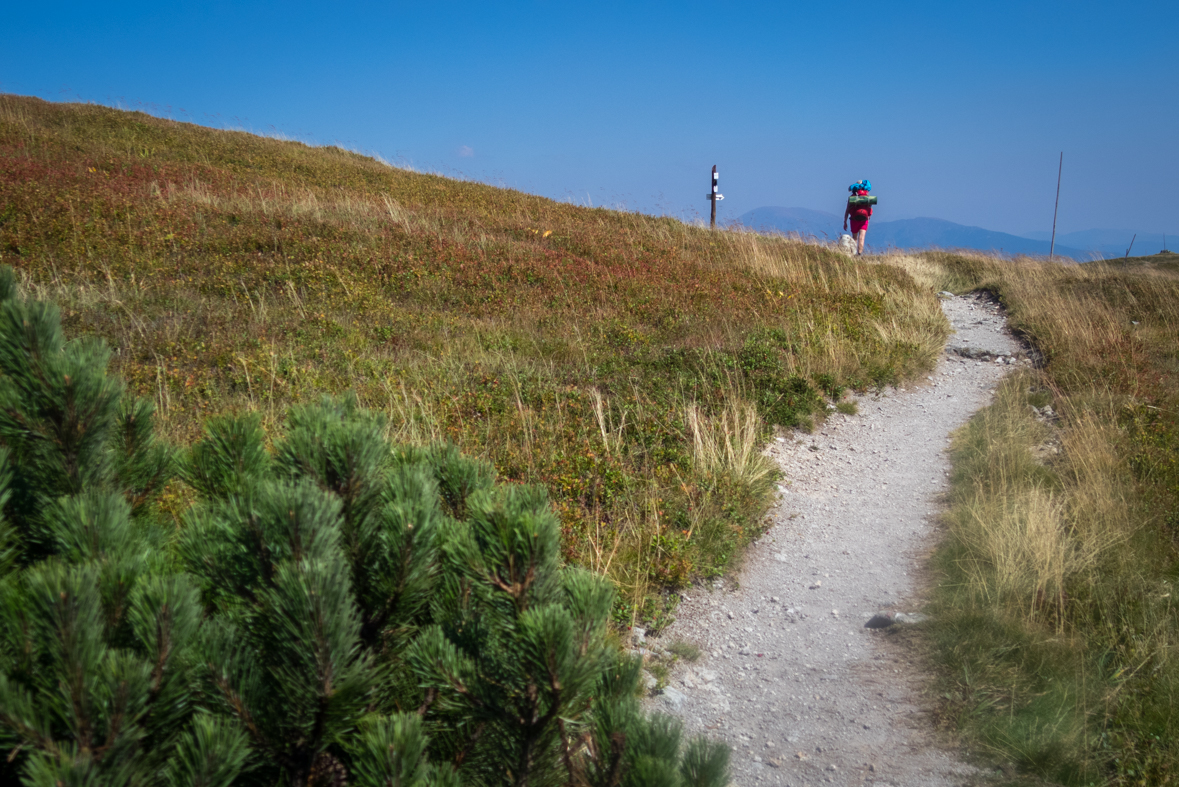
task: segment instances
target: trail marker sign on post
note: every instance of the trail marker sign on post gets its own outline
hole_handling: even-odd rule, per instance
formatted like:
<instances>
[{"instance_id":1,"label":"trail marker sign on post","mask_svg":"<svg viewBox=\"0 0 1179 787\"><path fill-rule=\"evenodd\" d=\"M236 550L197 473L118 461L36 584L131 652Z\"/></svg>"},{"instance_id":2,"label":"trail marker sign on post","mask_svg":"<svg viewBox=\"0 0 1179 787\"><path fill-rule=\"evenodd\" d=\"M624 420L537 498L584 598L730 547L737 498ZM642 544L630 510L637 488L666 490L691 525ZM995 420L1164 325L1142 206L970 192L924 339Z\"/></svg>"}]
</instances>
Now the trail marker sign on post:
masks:
<instances>
[{"instance_id":1,"label":"trail marker sign on post","mask_svg":"<svg viewBox=\"0 0 1179 787\"><path fill-rule=\"evenodd\" d=\"M716 203L724 199L723 195L718 192L718 174L716 165L713 165L711 175L711 192L705 197L711 202L711 210L710 227L715 229L716 223Z\"/></svg>"}]
</instances>

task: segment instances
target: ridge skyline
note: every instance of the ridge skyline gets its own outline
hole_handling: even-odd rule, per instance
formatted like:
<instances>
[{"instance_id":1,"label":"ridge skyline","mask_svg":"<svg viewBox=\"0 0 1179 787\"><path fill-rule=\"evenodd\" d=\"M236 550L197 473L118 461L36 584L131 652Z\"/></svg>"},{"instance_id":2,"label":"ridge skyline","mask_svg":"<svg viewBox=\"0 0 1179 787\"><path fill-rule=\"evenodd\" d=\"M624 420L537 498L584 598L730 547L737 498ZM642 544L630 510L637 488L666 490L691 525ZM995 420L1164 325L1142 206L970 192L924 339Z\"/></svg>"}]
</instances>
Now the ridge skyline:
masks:
<instances>
[{"instance_id":1,"label":"ridge skyline","mask_svg":"<svg viewBox=\"0 0 1179 787\"><path fill-rule=\"evenodd\" d=\"M1051 231L1034 231L1014 233L959 223L933 216L886 219L876 216L870 226L865 245L878 251L889 248L965 248L1014 254L1048 255ZM1056 254L1080 260L1123 256L1133 239L1131 256L1148 255L1179 244L1179 233L1113 228L1091 228L1056 233ZM743 213L733 221L755 230L774 231L835 239L842 233L842 216L832 212L799 207L761 206Z\"/></svg>"}]
</instances>

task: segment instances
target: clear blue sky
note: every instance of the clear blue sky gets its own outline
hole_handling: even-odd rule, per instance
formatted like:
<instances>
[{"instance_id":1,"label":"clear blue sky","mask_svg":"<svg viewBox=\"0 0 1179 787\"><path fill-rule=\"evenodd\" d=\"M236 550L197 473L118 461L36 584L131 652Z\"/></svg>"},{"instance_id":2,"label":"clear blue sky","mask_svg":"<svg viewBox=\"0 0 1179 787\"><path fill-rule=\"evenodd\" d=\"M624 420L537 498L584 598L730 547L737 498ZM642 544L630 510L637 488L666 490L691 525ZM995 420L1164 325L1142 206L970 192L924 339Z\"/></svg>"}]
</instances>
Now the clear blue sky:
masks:
<instances>
[{"instance_id":1,"label":"clear blue sky","mask_svg":"<svg viewBox=\"0 0 1179 787\"><path fill-rule=\"evenodd\" d=\"M776 2L417 2L411 3L181 2L52 2L11 4L4 13L0 91L137 108L183 120L345 146L424 170L476 179L556 198L684 216L707 213L708 169L720 165L723 219L760 206L807 207L841 213L848 183L867 176L881 199L878 219L932 216L1014 233L1050 229L1059 152L1065 154L1059 228L1063 232L1102 226L1179 233L1179 2Z\"/></svg>"}]
</instances>

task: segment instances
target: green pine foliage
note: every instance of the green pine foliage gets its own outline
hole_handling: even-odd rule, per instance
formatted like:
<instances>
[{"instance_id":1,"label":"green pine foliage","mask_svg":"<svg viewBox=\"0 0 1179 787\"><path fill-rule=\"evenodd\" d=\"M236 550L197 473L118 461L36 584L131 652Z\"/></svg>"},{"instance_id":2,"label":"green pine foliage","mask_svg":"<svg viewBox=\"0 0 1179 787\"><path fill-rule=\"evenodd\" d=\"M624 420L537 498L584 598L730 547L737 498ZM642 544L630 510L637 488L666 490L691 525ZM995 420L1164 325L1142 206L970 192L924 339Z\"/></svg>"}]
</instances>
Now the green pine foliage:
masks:
<instances>
[{"instance_id":1,"label":"green pine foliage","mask_svg":"<svg viewBox=\"0 0 1179 787\"><path fill-rule=\"evenodd\" d=\"M622 654L607 635L614 590L606 579L562 564L559 523L542 487L498 484L492 468L447 446L407 449L390 444L381 418L361 409L353 398L329 399L291 411L285 433L271 443L255 416L225 416L207 422L205 436L180 459L154 436L150 405L124 402L121 383L105 375L107 352L99 343L64 343L54 307L20 298L9 270L0 270L0 744L5 764L0 777L29 785L438 785L529 785L721 787L728 782L728 749L701 739L682 746L678 722L643 714L636 699L640 662ZM163 526L152 503L176 472L198 495L178 527Z\"/></svg>"},{"instance_id":2,"label":"green pine foliage","mask_svg":"<svg viewBox=\"0 0 1179 787\"><path fill-rule=\"evenodd\" d=\"M61 331L60 314L55 305L17 298L15 274L6 266L0 270L0 412L0 443L7 451L6 473L11 474L5 506L6 520L15 532L8 537L22 541L21 556L25 561L57 554L56 535L47 531L44 516L47 503L61 496L99 489L120 493L135 511L140 511L160 493L172 474L173 452L156 440L152 428L153 406L143 399L123 405L123 382L105 374L110 354L101 341L88 339L66 342Z\"/></svg>"}]
</instances>

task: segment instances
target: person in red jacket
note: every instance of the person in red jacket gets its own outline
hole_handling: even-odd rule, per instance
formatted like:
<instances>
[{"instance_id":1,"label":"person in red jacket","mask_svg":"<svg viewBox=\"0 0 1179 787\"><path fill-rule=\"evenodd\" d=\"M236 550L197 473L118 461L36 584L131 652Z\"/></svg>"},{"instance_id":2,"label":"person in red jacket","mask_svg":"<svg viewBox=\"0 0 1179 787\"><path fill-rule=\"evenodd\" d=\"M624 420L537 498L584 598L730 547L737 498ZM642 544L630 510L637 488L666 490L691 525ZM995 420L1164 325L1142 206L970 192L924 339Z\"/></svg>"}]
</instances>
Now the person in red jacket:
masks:
<instances>
[{"instance_id":1,"label":"person in red jacket","mask_svg":"<svg viewBox=\"0 0 1179 787\"><path fill-rule=\"evenodd\" d=\"M858 251L857 256L863 256L867 226L873 211L872 206L867 204L855 205L849 200L845 211L843 229L848 230L849 218L851 225L851 232L857 242ZM852 185L849 189L853 196L867 196L871 188L870 180L863 180Z\"/></svg>"}]
</instances>

